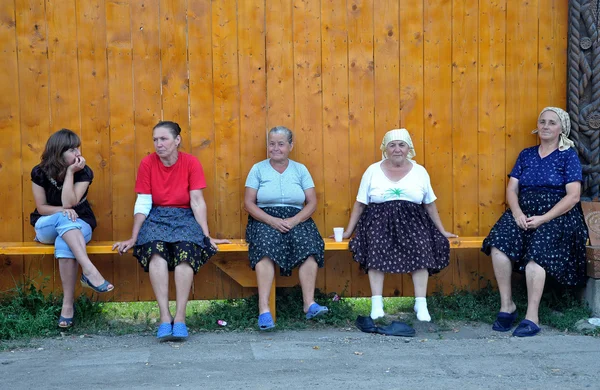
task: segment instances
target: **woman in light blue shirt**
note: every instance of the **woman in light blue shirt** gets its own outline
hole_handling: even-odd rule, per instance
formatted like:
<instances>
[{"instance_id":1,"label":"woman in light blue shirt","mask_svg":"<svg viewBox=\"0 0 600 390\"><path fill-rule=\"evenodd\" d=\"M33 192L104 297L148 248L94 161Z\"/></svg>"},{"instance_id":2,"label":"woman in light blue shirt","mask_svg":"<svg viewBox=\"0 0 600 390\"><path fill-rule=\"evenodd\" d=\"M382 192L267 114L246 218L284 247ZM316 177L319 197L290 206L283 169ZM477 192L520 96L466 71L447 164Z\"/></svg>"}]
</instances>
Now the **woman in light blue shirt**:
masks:
<instances>
[{"instance_id":1,"label":"woman in light blue shirt","mask_svg":"<svg viewBox=\"0 0 600 390\"><path fill-rule=\"evenodd\" d=\"M251 267L256 271L259 297L259 310L258 325L260 330L267 330L275 327L269 307L270 291L274 276L274 266L279 265L281 276L289 276L294 268L299 267L299 277L303 295L304 311L308 320L329 311L327 307L317 304L314 300L314 291L318 269L324 266L324 243L312 217L317 205L316 191L310 174L304 165L289 159L289 154L293 148L293 133L287 128L280 125L271 129L268 134L268 151L270 158L255 164L250 171L246 180L245 207L249 214L245 240L249 243L249 254Z\"/></svg>"}]
</instances>

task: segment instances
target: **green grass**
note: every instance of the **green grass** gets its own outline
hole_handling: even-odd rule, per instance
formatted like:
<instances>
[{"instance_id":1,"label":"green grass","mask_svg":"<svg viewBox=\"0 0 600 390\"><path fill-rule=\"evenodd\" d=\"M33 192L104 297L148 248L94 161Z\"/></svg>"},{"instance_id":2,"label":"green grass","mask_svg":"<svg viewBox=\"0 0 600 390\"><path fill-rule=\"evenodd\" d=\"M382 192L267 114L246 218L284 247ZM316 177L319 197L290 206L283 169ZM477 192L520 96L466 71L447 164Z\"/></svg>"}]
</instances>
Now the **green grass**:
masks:
<instances>
[{"instance_id":1,"label":"green grass","mask_svg":"<svg viewBox=\"0 0 600 390\"><path fill-rule=\"evenodd\" d=\"M64 331L56 326L61 307L61 297L42 293L43 289L30 282L0 296L0 349L5 348L6 340L13 340L12 344L36 337L57 337ZM154 333L159 317L158 308L155 302L114 303L97 301L82 295L76 299L75 328L66 331L67 334L104 334L115 335L145 332ZM277 290L277 325L279 330L333 327L342 328L353 327L357 315L368 315L370 311L370 298L344 298L333 302L333 294L326 295L317 290L315 300L330 307L330 314L313 321L305 321L300 287ZM257 295L248 298L231 300L191 301L187 308L187 323L191 332L208 331L243 331L256 329L257 307ZM430 313L440 329L453 321L481 322L492 324L499 306L499 294L489 286L477 292L456 291L448 295L434 294L428 298ZM573 290L557 288L553 286L545 293L540 308L540 320L544 325L567 331L573 331L576 321L591 315ZM385 311L392 318L396 315L412 322L414 297L384 298ZM525 313L526 297L524 287L517 287L514 292L514 298L522 317ZM225 328L217 324L217 320L225 320L228 324ZM593 334L600 337L600 330ZM172 301L172 313L175 305Z\"/></svg>"}]
</instances>

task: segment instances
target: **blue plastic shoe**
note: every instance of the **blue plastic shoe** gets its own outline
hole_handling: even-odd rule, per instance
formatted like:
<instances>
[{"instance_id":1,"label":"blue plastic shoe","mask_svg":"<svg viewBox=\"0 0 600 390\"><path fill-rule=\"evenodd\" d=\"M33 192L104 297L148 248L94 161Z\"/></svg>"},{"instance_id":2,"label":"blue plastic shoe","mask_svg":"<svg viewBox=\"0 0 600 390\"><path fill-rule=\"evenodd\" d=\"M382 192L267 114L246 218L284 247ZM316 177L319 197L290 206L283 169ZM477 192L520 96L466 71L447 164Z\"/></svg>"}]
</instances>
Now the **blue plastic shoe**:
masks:
<instances>
[{"instance_id":1,"label":"blue plastic shoe","mask_svg":"<svg viewBox=\"0 0 600 390\"><path fill-rule=\"evenodd\" d=\"M158 328L157 334L157 338L161 341L167 340L171 338L172 335L173 337L173 327L171 323L165 322L166 323L161 323Z\"/></svg>"},{"instance_id":2,"label":"blue plastic shoe","mask_svg":"<svg viewBox=\"0 0 600 390\"><path fill-rule=\"evenodd\" d=\"M512 313L498 312L496 320L492 326L493 331L505 332L510 331L514 322L515 322L518 316L518 312L516 310Z\"/></svg>"},{"instance_id":3,"label":"blue plastic shoe","mask_svg":"<svg viewBox=\"0 0 600 390\"><path fill-rule=\"evenodd\" d=\"M172 337L176 339L184 339L188 337L188 330L186 324L181 322L177 322L179 323L174 323L172 329Z\"/></svg>"},{"instance_id":4,"label":"blue plastic shoe","mask_svg":"<svg viewBox=\"0 0 600 390\"><path fill-rule=\"evenodd\" d=\"M312 319L327 313L329 311L328 307L319 305L318 303L313 303L309 308L306 314L306 319Z\"/></svg>"},{"instance_id":5,"label":"blue plastic shoe","mask_svg":"<svg viewBox=\"0 0 600 390\"><path fill-rule=\"evenodd\" d=\"M518 337L531 337L535 335L540 332L541 328L533 322L529 320L525 319L521 321L513 333L513 336Z\"/></svg>"},{"instance_id":6,"label":"blue plastic shoe","mask_svg":"<svg viewBox=\"0 0 600 390\"><path fill-rule=\"evenodd\" d=\"M260 314L258 318L258 324L259 330L264 331L272 329L276 326L273 320L272 316L270 312L265 312L267 313Z\"/></svg>"}]
</instances>

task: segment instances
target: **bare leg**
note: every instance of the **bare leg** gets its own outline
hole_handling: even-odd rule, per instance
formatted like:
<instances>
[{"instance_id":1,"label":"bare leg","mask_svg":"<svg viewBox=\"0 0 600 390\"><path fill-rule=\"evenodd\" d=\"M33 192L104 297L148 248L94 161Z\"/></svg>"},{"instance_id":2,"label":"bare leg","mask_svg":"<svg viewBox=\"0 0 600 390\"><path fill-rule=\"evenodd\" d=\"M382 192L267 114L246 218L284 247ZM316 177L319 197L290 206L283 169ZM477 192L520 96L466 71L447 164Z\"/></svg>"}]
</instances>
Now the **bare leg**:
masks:
<instances>
[{"instance_id":1,"label":"bare leg","mask_svg":"<svg viewBox=\"0 0 600 390\"><path fill-rule=\"evenodd\" d=\"M259 314L270 312L269 300L271 288L274 277L274 264L272 260L267 257L263 257L255 266L258 287L259 303Z\"/></svg>"},{"instance_id":2,"label":"bare leg","mask_svg":"<svg viewBox=\"0 0 600 390\"><path fill-rule=\"evenodd\" d=\"M193 270L189 263L183 262L178 265L175 268L176 302L176 314L174 320L177 323L185 323L186 315L186 308L194 276Z\"/></svg>"},{"instance_id":3,"label":"bare leg","mask_svg":"<svg viewBox=\"0 0 600 390\"><path fill-rule=\"evenodd\" d=\"M525 270L526 274L526 279L528 299L528 304L526 316L525 318L539 325L539 306L545 283L546 276L546 272L543 268L533 261L530 261L527 265Z\"/></svg>"},{"instance_id":4,"label":"bare leg","mask_svg":"<svg viewBox=\"0 0 600 390\"><path fill-rule=\"evenodd\" d=\"M69 247L71 251L82 268L83 273L95 287L103 284L105 280L89 258L86 251L86 243L82 232L78 229L72 229L62 235L62 237Z\"/></svg>"},{"instance_id":5,"label":"bare leg","mask_svg":"<svg viewBox=\"0 0 600 390\"><path fill-rule=\"evenodd\" d=\"M411 274L413 282L414 288L415 297L426 297L427 287L429 274L427 269L421 269L412 272Z\"/></svg>"},{"instance_id":6,"label":"bare leg","mask_svg":"<svg viewBox=\"0 0 600 390\"><path fill-rule=\"evenodd\" d=\"M385 274L381 271L373 269L369 269L368 271L369 283L370 281L371 294L374 296L381 296L382 294Z\"/></svg>"},{"instance_id":7,"label":"bare leg","mask_svg":"<svg viewBox=\"0 0 600 390\"><path fill-rule=\"evenodd\" d=\"M492 246L491 253L494 271L500 294L501 302L500 312L512 313L517 309L512 299L512 287L511 282L512 268L512 264L509 258L502 252L496 248Z\"/></svg>"},{"instance_id":8,"label":"bare leg","mask_svg":"<svg viewBox=\"0 0 600 390\"><path fill-rule=\"evenodd\" d=\"M314 303L314 293L318 269L318 265L313 256L309 256L303 264L299 268L299 278L303 296L303 308L305 313L308 312L309 307Z\"/></svg>"},{"instance_id":9,"label":"bare leg","mask_svg":"<svg viewBox=\"0 0 600 390\"><path fill-rule=\"evenodd\" d=\"M382 294L385 274L381 271L373 269L369 269L368 274L371 290L372 295L371 300L371 313L370 315L372 319L377 319L385 316L383 305L383 299Z\"/></svg>"},{"instance_id":10,"label":"bare leg","mask_svg":"<svg viewBox=\"0 0 600 390\"><path fill-rule=\"evenodd\" d=\"M72 318L74 314L74 302L75 284L77 280L78 272L78 264L75 259L65 258L58 258L59 268L63 291L63 299L61 312L61 316L68 318Z\"/></svg>"},{"instance_id":11,"label":"bare leg","mask_svg":"<svg viewBox=\"0 0 600 390\"><path fill-rule=\"evenodd\" d=\"M154 293L159 307L160 317L160 323L170 323L172 320L171 314L169 310L168 293L169 278L167 261L157 254L154 254L151 259L149 265L149 274Z\"/></svg>"}]
</instances>

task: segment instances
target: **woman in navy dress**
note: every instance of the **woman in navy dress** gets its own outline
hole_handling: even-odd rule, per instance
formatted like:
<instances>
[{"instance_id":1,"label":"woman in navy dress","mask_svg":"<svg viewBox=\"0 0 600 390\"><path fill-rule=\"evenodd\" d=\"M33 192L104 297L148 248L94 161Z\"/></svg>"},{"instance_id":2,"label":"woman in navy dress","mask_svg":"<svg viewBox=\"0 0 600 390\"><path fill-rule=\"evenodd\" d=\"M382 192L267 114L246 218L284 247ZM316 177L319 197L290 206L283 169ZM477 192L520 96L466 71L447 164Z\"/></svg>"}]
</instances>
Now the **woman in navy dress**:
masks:
<instances>
[{"instance_id":1,"label":"woman in navy dress","mask_svg":"<svg viewBox=\"0 0 600 390\"><path fill-rule=\"evenodd\" d=\"M500 311L492 328L497 331L509 331L517 317L516 306L512 300L511 281L511 270L525 272L528 295L528 303L526 317L516 328L512 335L520 337L532 336L540 332L538 310L547 274L563 285L573 286L585 284L585 248L587 237L587 231L579 202L581 190L582 168L572 142L568 137L570 130L570 122L568 114L560 108L546 107L540 113L536 130L541 144L522 150L510 175L506 196L509 207L492 229L483 243L482 251L491 256L501 299Z\"/></svg>"}]
</instances>

